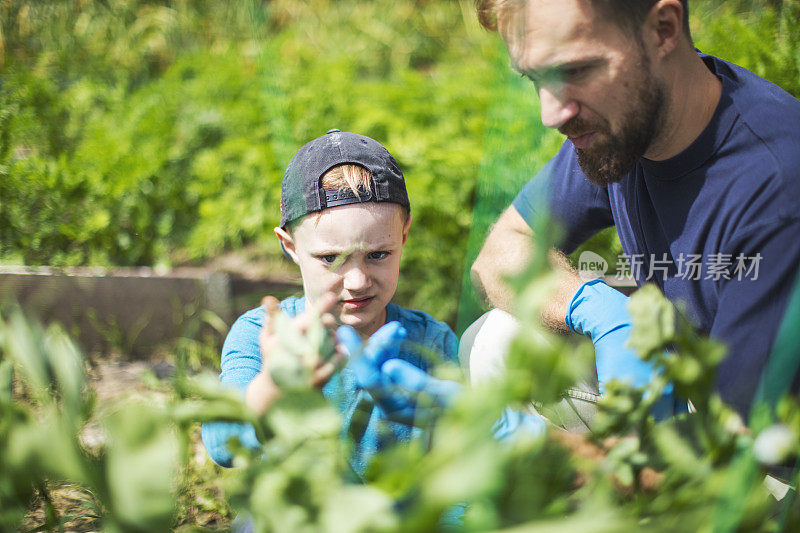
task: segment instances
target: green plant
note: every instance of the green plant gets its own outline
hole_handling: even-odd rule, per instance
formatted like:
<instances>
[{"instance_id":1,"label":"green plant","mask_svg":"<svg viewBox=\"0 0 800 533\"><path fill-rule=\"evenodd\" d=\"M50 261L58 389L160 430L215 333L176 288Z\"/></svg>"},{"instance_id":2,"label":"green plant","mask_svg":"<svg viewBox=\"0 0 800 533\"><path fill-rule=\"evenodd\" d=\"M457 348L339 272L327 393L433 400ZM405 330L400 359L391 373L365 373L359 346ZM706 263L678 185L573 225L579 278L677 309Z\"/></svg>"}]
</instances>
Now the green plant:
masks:
<instances>
[{"instance_id":1,"label":"green plant","mask_svg":"<svg viewBox=\"0 0 800 533\"><path fill-rule=\"evenodd\" d=\"M174 511L171 498L177 466L182 453L178 437L162 410L143 403L120 404L103 419L106 435L102 450L93 450L82 443L81 434L94 411L93 396L87 393L82 357L75 346L59 328L51 328L46 331L24 319L20 311L4 312L0 327L0 365L4 374L0 394L0 425L4 430L0 439L2 474L0 478L0 516L3 529L11 529L20 521L35 488L48 502L48 482L72 482L89 489L99 503L90 513L103 515L105 531L141 531L164 530L171 522ZM61 519L48 503L46 528L60 528Z\"/></svg>"},{"instance_id":2,"label":"green plant","mask_svg":"<svg viewBox=\"0 0 800 533\"><path fill-rule=\"evenodd\" d=\"M429 279L423 287L401 283L398 300L445 318L455 316L456 298L444 298L461 267L476 165L481 155L480 135L490 94L484 82L493 72L482 67L489 39L469 16L469 3L430 2L401 4L382 2L322 2L312 5L283 2L248 2L229 7L177 2L89 2L72 7L15 1L0 8L4 31L3 95L12 110L0 123L5 141L0 164L7 174L0 185L0 257L29 264L104 265L172 264L205 260L225 250L253 243L269 258L281 255L270 229L278 222L279 184L286 163L299 146L333 126L365 133L382 141L396 155L408 178L416 227L402 267L408 279Z\"/></svg>"},{"instance_id":3,"label":"green plant","mask_svg":"<svg viewBox=\"0 0 800 533\"><path fill-rule=\"evenodd\" d=\"M541 253L520 280L520 318L526 326L512 344L504 379L465 391L439 418L425 420L420 438L377 454L362 483L355 480L347 461L350 445L340 437L341 417L316 389L292 386L264 417L255 416L245 406L240 393L223 388L212 373L188 375L185 357L180 359L167 401L123 403L97 411L86 389L80 353L59 329L41 330L14 311L4 313L0 326L0 453L0 516L4 529L18 524L36 490L45 503L45 527L54 529L72 517L61 514L52 488L71 482L89 491L84 517L95 517L106 531L163 530L179 523L188 526L205 511L223 517L242 512L252 517L259 531L430 531L445 518L462 510L465 530L544 531L588 526L597 531L656 530L791 530L800 524L800 508L792 495L778 503L764 488L763 475L774 465L796 462L800 425L800 404L787 396L748 427L713 391L713 369L725 353L719 345L697 334L655 287L646 287L632 297L633 344L642 357L662 366L664 372L644 390L611 382L590 436L584 437L551 428L546 436L521 434L508 442L492 439L492 428L505 406L524 410L533 402L543 413L560 401L566 389L591 371L591 344L542 331L537 316L555 280ZM191 458L197 454L197 422L223 419L253 424L264 448L248 450L232 442L236 468L221 471L219 482L206 478L218 470ZM691 399L697 411L656 423L652 406L669 381L680 395ZM287 333L282 341L287 353L322 344L323 338L305 339ZM91 446L81 436L88 421L101 421L105 438ZM440 377L454 379L447 367L435 370ZM231 509L218 501L223 488ZM541 252L547 249L547 239L540 239ZM545 225L536 234L549 235Z\"/></svg>"}]
</instances>

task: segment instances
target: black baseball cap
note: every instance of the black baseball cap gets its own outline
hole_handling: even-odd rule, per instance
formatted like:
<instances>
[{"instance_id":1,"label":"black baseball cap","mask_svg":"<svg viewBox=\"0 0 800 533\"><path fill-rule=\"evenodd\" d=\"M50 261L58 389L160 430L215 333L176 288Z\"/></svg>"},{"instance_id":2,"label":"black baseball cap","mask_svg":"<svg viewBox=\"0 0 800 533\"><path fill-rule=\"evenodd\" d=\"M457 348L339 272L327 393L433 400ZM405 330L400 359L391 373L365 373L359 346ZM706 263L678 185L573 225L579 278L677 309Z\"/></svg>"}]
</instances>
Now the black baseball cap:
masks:
<instances>
[{"instance_id":1,"label":"black baseball cap","mask_svg":"<svg viewBox=\"0 0 800 533\"><path fill-rule=\"evenodd\" d=\"M322 136L307 143L297 152L289 163L283 176L281 194L281 227L310 213L337 206L370 201L396 203L410 209L403 175L396 161L380 143L363 135L332 129ZM330 169L340 164L357 164L368 170L372 177L371 189L357 195L349 190L322 190L319 179Z\"/></svg>"}]
</instances>

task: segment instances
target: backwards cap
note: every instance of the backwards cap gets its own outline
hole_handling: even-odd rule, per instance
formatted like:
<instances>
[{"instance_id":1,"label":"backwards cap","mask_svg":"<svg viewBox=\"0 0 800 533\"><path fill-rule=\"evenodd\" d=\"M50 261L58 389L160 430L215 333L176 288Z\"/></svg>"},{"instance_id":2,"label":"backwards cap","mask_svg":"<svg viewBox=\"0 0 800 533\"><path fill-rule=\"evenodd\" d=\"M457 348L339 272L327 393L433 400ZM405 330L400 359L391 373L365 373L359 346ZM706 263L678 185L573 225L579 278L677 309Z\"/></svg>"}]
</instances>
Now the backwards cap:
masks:
<instances>
[{"instance_id":1,"label":"backwards cap","mask_svg":"<svg viewBox=\"0 0 800 533\"><path fill-rule=\"evenodd\" d=\"M397 203L405 207L410 207L403 175L396 161L380 143L363 135L333 129L304 145L294 156L287 167L282 180L281 199L281 227L310 213L337 206L369 201ZM321 178L329 169L342 164L357 164L368 170L372 177L371 189L356 195L350 190L324 190L320 185Z\"/></svg>"}]
</instances>

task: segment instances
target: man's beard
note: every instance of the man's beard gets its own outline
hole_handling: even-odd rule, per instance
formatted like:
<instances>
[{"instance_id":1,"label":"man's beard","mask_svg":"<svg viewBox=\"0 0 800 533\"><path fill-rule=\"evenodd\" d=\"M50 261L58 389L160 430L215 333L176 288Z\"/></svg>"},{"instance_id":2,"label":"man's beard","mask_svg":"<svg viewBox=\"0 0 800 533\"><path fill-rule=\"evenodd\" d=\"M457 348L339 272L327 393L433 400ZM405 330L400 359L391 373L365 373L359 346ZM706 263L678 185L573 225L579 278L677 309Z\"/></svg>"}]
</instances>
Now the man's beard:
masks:
<instances>
[{"instance_id":1,"label":"man's beard","mask_svg":"<svg viewBox=\"0 0 800 533\"><path fill-rule=\"evenodd\" d=\"M598 126L576 118L559 128L561 132L570 135L596 131L595 135L589 148L576 149L579 164L583 172L592 183L603 187L622 180L626 174L630 172L648 149L660 128L666 102L666 92L662 84L650 76L649 66L646 60L641 71L644 75L633 104L623 118L619 132L612 132L610 124L605 120Z\"/></svg>"}]
</instances>

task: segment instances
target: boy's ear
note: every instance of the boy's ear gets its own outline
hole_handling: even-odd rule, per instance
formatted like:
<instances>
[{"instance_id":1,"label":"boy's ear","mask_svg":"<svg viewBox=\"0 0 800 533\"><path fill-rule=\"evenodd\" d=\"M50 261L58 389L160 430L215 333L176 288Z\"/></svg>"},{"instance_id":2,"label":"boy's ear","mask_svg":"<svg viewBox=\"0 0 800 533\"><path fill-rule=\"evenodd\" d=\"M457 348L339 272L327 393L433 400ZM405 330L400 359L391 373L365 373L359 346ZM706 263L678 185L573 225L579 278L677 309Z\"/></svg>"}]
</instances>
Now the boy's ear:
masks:
<instances>
[{"instance_id":1,"label":"boy's ear","mask_svg":"<svg viewBox=\"0 0 800 533\"><path fill-rule=\"evenodd\" d=\"M284 254L288 256L292 261L298 264L298 259L293 238L287 231L280 227L275 227L274 231L279 241Z\"/></svg>"},{"instance_id":2,"label":"boy's ear","mask_svg":"<svg viewBox=\"0 0 800 533\"><path fill-rule=\"evenodd\" d=\"M402 244L404 245L407 239L411 224L413 218L410 214L406 221L403 229Z\"/></svg>"}]
</instances>

